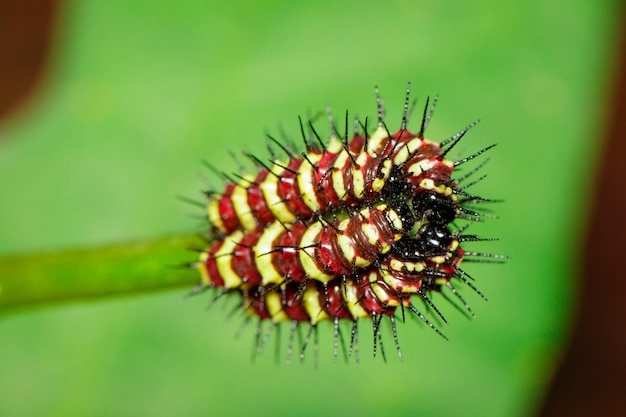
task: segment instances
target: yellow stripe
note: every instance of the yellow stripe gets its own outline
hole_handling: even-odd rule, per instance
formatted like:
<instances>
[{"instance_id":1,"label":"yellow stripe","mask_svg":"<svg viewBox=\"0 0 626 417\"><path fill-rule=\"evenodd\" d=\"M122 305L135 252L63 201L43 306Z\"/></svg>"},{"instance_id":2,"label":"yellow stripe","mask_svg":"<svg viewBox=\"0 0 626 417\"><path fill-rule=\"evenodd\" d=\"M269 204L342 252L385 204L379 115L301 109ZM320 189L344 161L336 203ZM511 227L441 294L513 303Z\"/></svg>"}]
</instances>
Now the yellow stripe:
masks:
<instances>
[{"instance_id":1,"label":"yellow stripe","mask_svg":"<svg viewBox=\"0 0 626 417\"><path fill-rule=\"evenodd\" d=\"M307 247L316 242L316 238L322 230L322 226L319 222L315 222L305 230L301 239L300 246L304 249L300 249L299 256L300 262L305 272L308 277L323 282L328 282L335 277L323 273L319 268L317 264L313 259L316 247Z\"/></svg>"},{"instance_id":2,"label":"yellow stripe","mask_svg":"<svg viewBox=\"0 0 626 417\"><path fill-rule=\"evenodd\" d=\"M256 267L262 278L262 284L265 285L272 283L277 284L281 282L284 278L276 269L272 261L276 255L280 257L281 253L269 253L273 248L275 240L286 230L280 222L274 222L264 230L254 248Z\"/></svg>"},{"instance_id":3,"label":"yellow stripe","mask_svg":"<svg viewBox=\"0 0 626 417\"><path fill-rule=\"evenodd\" d=\"M419 138L414 138L405 144L396 154L394 158L394 164L399 165L407 161L410 155L412 155L421 145L423 141Z\"/></svg>"},{"instance_id":4,"label":"yellow stripe","mask_svg":"<svg viewBox=\"0 0 626 417\"><path fill-rule=\"evenodd\" d=\"M247 189L249 182L244 180L254 181L254 177L249 175L245 175L243 180L235 186L231 195L231 199L236 213L243 228L248 231L254 230L257 226L256 220L252 213L251 209L248 203L248 194Z\"/></svg>"},{"instance_id":5,"label":"yellow stripe","mask_svg":"<svg viewBox=\"0 0 626 417\"><path fill-rule=\"evenodd\" d=\"M417 176L431 169L438 161L432 161L428 159L422 159L412 164L408 167L407 171L413 175Z\"/></svg>"},{"instance_id":6,"label":"yellow stripe","mask_svg":"<svg viewBox=\"0 0 626 417\"><path fill-rule=\"evenodd\" d=\"M375 271L371 271L369 275L368 281L370 282L370 286L372 289L375 295L382 304L392 307L400 305L399 300L394 298L390 298L389 294L384 290L382 286L378 284L378 275Z\"/></svg>"},{"instance_id":7,"label":"yellow stripe","mask_svg":"<svg viewBox=\"0 0 626 417\"><path fill-rule=\"evenodd\" d=\"M265 300L267 308L273 322L276 323L289 320L289 318L283 310L282 306L281 297L279 293L275 291L265 294Z\"/></svg>"},{"instance_id":8,"label":"yellow stripe","mask_svg":"<svg viewBox=\"0 0 626 417\"><path fill-rule=\"evenodd\" d=\"M284 223L290 223L296 220L295 216L281 199L278 193L278 178L284 173L285 169L281 167L276 166L271 170L275 175L269 173L265 180L260 185L265 200L268 207L276 219L280 220Z\"/></svg>"},{"instance_id":9,"label":"yellow stripe","mask_svg":"<svg viewBox=\"0 0 626 417\"><path fill-rule=\"evenodd\" d=\"M364 268L371 265L372 261L357 256L354 239L344 233L338 235L337 238L339 245L345 259L351 264L359 268ZM360 228L367 237L369 244L376 245L379 239L379 234L377 229L372 224L362 222L359 217ZM350 220L350 218L344 220L339 224L338 229L344 232L347 230ZM360 214L366 219L369 219L371 214L369 209L363 209ZM385 253L390 250L390 245L383 245L382 248L381 253ZM387 205L381 204L375 208L377 209L384 210Z\"/></svg>"},{"instance_id":10,"label":"yellow stripe","mask_svg":"<svg viewBox=\"0 0 626 417\"><path fill-rule=\"evenodd\" d=\"M308 284L306 289L302 295L303 299L302 301L306 310L309 315L311 320L311 324L315 324L322 320L326 320L330 318L327 313L323 309L320 303L319 298L319 293L314 285Z\"/></svg>"},{"instance_id":11,"label":"yellow stripe","mask_svg":"<svg viewBox=\"0 0 626 417\"><path fill-rule=\"evenodd\" d=\"M300 166L297 180L299 189L302 195L303 202L313 211L318 211L320 207L313 185L316 181L314 175L316 169L311 165L315 165L321 159L322 155L320 154L307 154L308 161L304 160Z\"/></svg>"},{"instance_id":12,"label":"yellow stripe","mask_svg":"<svg viewBox=\"0 0 626 417\"><path fill-rule=\"evenodd\" d=\"M401 261L398 259L393 258L390 262L390 268L395 271L404 272L402 271L412 274L418 273L422 272L425 268L425 262L419 262Z\"/></svg>"},{"instance_id":13,"label":"yellow stripe","mask_svg":"<svg viewBox=\"0 0 626 417\"><path fill-rule=\"evenodd\" d=\"M368 240L368 243L373 246L376 245L380 238L379 232L377 228L373 225L370 223L362 223L361 225L361 229L366 236Z\"/></svg>"},{"instance_id":14,"label":"yellow stripe","mask_svg":"<svg viewBox=\"0 0 626 417\"><path fill-rule=\"evenodd\" d=\"M331 153L335 153L336 154L340 152L343 148L343 143L339 140L338 140L336 136L332 136L330 140L326 146L326 150Z\"/></svg>"},{"instance_id":15,"label":"yellow stripe","mask_svg":"<svg viewBox=\"0 0 626 417\"><path fill-rule=\"evenodd\" d=\"M378 126L376 130L374 131L372 135L368 140L368 152L372 155L379 155L382 151L384 147L385 143L389 137L386 130L382 126Z\"/></svg>"},{"instance_id":16,"label":"yellow stripe","mask_svg":"<svg viewBox=\"0 0 626 417\"><path fill-rule=\"evenodd\" d=\"M370 245L374 246L378 245L378 251L381 255L386 253L391 250L391 246L389 243L381 241L379 231L373 224L369 223L361 223L361 229L367 237L367 241ZM372 263L367 260L367 267Z\"/></svg>"},{"instance_id":17,"label":"yellow stripe","mask_svg":"<svg viewBox=\"0 0 626 417\"><path fill-rule=\"evenodd\" d=\"M436 188L433 180L429 178L426 178L421 180L419 187L428 190L432 190Z\"/></svg>"},{"instance_id":18,"label":"yellow stripe","mask_svg":"<svg viewBox=\"0 0 626 417\"><path fill-rule=\"evenodd\" d=\"M397 280L390 272L387 268L380 268L380 272L384 282L385 282L396 291L400 291L403 293L417 293L418 289L413 284L409 285L405 285L401 290L397 285Z\"/></svg>"},{"instance_id":19,"label":"yellow stripe","mask_svg":"<svg viewBox=\"0 0 626 417\"><path fill-rule=\"evenodd\" d=\"M344 235L338 235L337 238L339 245L344 257L348 262L358 268L363 268L369 266L372 262L361 257L357 256L356 252L354 248L354 242L351 238Z\"/></svg>"},{"instance_id":20,"label":"yellow stripe","mask_svg":"<svg viewBox=\"0 0 626 417\"><path fill-rule=\"evenodd\" d=\"M199 261L196 265L196 268L199 272L201 276L201 280L204 285L206 286L210 286L212 282L209 276L205 266L206 262L207 261L209 256L208 252L202 252L199 257Z\"/></svg>"},{"instance_id":21,"label":"yellow stripe","mask_svg":"<svg viewBox=\"0 0 626 417\"><path fill-rule=\"evenodd\" d=\"M394 210L388 210L386 213L388 222L390 222L394 229L398 230L402 230L404 227L403 223L397 212ZM403 235L395 233L394 236L394 240L399 240ZM385 210L387 205L382 205L377 207L381 210Z\"/></svg>"},{"instance_id":22,"label":"yellow stripe","mask_svg":"<svg viewBox=\"0 0 626 417\"><path fill-rule=\"evenodd\" d=\"M363 171L355 168L353 171L353 192L356 197L359 198L363 197L365 189L365 181ZM365 153L361 153L356 160L358 166L362 168L365 163L366 163L369 156Z\"/></svg>"},{"instance_id":23,"label":"yellow stripe","mask_svg":"<svg viewBox=\"0 0 626 417\"><path fill-rule=\"evenodd\" d=\"M236 288L240 286L242 282L242 280L232 268L232 254L243 237L243 231L237 231L226 237L222 246L215 255L216 258L217 268L224 283L225 288Z\"/></svg>"},{"instance_id":24,"label":"yellow stripe","mask_svg":"<svg viewBox=\"0 0 626 417\"><path fill-rule=\"evenodd\" d=\"M346 292L345 297L348 309L353 318L358 319L356 318L368 317L370 316L368 312L359 304L358 299L357 288L355 284L351 279L346 282Z\"/></svg>"},{"instance_id":25,"label":"yellow stripe","mask_svg":"<svg viewBox=\"0 0 626 417\"><path fill-rule=\"evenodd\" d=\"M342 199L346 196L347 192L344 182L344 178L343 173L349 159L348 151L343 151L337 158L333 166L336 169L331 173L333 184L333 188L336 194Z\"/></svg>"},{"instance_id":26,"label":"yellow stripe","mask_svg":"<svg viewBox=\"0 0 626 417\"><path fill-rule=\"evenodd\" d=\"M217 229L221 232L224 233L227 231L222 220L221 215L219 209L219 200L212 199L209 203L207 207L209 222Z\"/></svg>"},{"instance_id":27,"label":"yellow stripe","mask_svg":"<svg viewBox=\"0 0 626 417\"><path fill-rule=\"evenodd\" d=\"M373 191L381 191L384 186L391 173L392 166L390 161L392 160L386 159L383 162L383 166L379 173L383 173L382 177L377 176L372 182L371 186Z\"/></svg>"}]
</instances>

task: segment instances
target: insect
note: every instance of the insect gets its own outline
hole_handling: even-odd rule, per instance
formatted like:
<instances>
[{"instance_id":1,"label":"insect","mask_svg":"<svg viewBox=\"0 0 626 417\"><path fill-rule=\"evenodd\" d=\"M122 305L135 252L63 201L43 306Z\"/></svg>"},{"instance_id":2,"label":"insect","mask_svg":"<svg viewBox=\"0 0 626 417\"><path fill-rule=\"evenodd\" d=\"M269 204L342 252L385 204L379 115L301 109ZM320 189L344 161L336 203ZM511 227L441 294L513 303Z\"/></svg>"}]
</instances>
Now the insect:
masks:
<instances>
[{"instance_id":1,"label":"insect","mask_svg":"<svg viewBox=\"0 0 626 417\"><path fill-rule=\"evenodd\" d=\"M368 134L366 118L363 136L358 129L358 119L352 138L348 139L348 118L346 113L345 134L341 140L331 120L331 138L326 145L309 120L308 126L316 142L310 140L300 119L300 124L306 151L299 156L275 139L269 138L286 153L288 160L284 161L272 158L268 165L252 154L245 154L258 165L259 170L256 175L238 175L239 182L228 181L223 193L207 192L209 199L207 210L209 222L219 232L226 234L238 230L252 231L259 226L268 225L277 220L286 223L318 217L330 211L359 206L377 201L387 201L400 191L398 185L414 193L444 186L438 192L451 190L448 186L455 163L445 159L447 153L476 122L471 124L441 144L436 144L424 138L424 132L430 119L430 113L425 113L420 130L417 134L411 134L407 129L410 89L407 90L401 127L394 135L390 134L383 120L384 111L382 101L378 99L378 124L372 135ZM450 144L447 150L442 152L440 147Z\"/></svg>"},{"instance_id":2,"label":"insect","mask_svg":"<svg viewBox=\"0 0 626 417\"><path fill-rule=\"evenodd\" d=\"M407 127L412 110L409 85L406 91L400 129L391 135L384 120L384 107L376 88L378 123L370 135L367 120L354 119L352 135L349 139L349 118L346 112L344 135L340 136L329 111L330 138L325 144L311 121L299 123L306 150L299 157L290 147L271 137L269 141L286 152L286 161L273 156L267 163L247 153L257 167L257 174L235 174L239 181L219 172L226 182L223 192L205 192L209 200L206 209L210 232L215 238L208 247L201 249L199 259L188 265L200 272L201 280L194 292L210 288L218 290L214 299L237 293L248 318L258 317L255 352L261 352L274 328L282 322L292 322L286 357L291 360L296 331L303 322L309 324L309 330L300 347L300 357L303 358L311 336L318 347L318 323L329 319L334 324L334 353L337 358L341 337L340 322L352 322L349 352L358 356L358 320L371 319L373 328L374 356L383 342L380 329L384 316L390 321L398 356L402 357L396 327L397 319L404 321L407 313L415 315L442 336L441 332L418 308L424 307L445 321L429 294L446 290L455 296L469 313L474 314L452 281L464 283L484 298L472 283L472 277L459 267L464 259L481 258L499 262L504 256L465 250L465 242L491 240L464 233L466 226L457 225L458 221L478 222L489 216L468 206L495 201L467 193L467 189L484 178L480 177L465 185L461 185L485 165L485 161L462 176L455 177L457 167L483 154L494 145L457 160L447 159L448 154L476 122L438 144L425 139L424 133L432 115L437 99L430 105L427 99L418 133L411 133ZM263 337L261 327L264 322L270 324Z\"/></svg>"}]
</instances>

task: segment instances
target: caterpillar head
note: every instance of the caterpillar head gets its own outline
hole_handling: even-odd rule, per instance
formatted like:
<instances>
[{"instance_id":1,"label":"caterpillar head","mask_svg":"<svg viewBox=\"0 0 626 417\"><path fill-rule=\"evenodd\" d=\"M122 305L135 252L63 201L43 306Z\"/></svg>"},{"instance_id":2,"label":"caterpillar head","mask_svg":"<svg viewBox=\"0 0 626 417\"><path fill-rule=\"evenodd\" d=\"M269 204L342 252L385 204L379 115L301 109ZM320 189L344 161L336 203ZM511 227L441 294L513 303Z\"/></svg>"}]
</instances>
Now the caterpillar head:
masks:
<instances>
[{"instance_id":1,"label":"caterpillar head","mask_svg":"<svg viewBox=\"0 0 626 417\"><path fill-rule=\"evenodd\" d=\"M457 217L458 211L458 203L450 196L433 191L423 191L416 194L412 203L414 211L417 217L421 217L429 223L440 225L444 225L450 223Z\"/></svg>"},{"instance_id":2,"label":"caterpillar head","mask_svg":"<svg viewBox=\"0 0 626 417\"><path fill-rule=\"evenodd\" d=\"M445 225L429 223L422 226L419 230L418 234L415 238L405 237L398 241L393 247L391 252L399 258L414 261L419 261L438 256L446 255L454 239L453 235Z\"/></svg>"}]
</instances>

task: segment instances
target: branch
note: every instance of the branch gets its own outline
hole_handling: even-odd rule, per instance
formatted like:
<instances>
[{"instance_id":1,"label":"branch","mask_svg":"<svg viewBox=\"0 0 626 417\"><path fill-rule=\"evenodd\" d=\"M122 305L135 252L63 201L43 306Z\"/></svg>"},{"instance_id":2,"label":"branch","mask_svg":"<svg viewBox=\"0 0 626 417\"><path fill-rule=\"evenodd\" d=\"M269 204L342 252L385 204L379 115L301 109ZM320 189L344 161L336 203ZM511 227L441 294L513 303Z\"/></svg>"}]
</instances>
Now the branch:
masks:
<instances>
[{"instance_id":1,"label":"branch","mask_svg":"<svg viewBox=\"0 0 626 417\"><path fill-rule=\"evenodd\" d=\"M190 287L198 282L199 278L195 271L179 267L182 263L195 260L196 256L187 249L193 244L198 244L198 236L190 234L126 244L75 250L7 256L0 257L0 314L14 308L21 308L50 303L95 299L115 295L128 295L185 286Z\"/></svg>"}]
</instances>

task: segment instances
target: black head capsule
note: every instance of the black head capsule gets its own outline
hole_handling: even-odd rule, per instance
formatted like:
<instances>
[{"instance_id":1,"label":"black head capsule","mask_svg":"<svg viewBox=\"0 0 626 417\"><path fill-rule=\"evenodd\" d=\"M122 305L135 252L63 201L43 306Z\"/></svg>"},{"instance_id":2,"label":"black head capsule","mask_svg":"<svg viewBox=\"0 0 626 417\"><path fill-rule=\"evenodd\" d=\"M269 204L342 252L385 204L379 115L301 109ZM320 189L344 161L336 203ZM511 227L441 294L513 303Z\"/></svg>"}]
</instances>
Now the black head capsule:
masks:
<instances>
[{"instance_id":1,"label":"black head capsule","mask_svg":"<svg viewBox=\"0 0 626 417\"><path fill-rule=\"evenodd\" d=\"M421 261L431 257L445 255L448 251L454 237L445 225L427 224L421 227L416 238L403 238L394 244L390 252L399 258L410 261Z\"/></svg>"},{"instance_id":2,"label":"black head capsule","mask_svg":"<svg viewBox=\"0 0 626 417\"><path fill-rule=\"evenodd\" d=\"M392 246L390 253L395 256L401 259L409 261L421 261L424 259L424 255L419 251L420 243L418 239L403 237Z\"/></svg>"},{"instance_id":3,"label":"black head capsule","mask_svg":"<svg viewBox=\"0 0 626 417\"><path fill-rule=\"evenodd\" d=\"M456 202L451 199L451 197L430 191L418 192L413 199L413 207L417 216L425 219L430 223L441 225L447 224L453 221L456 217L458 211Z\"/></svg>"},{"instance_id":4,"label":"black head capsule","mask_svg":"<svg viewBox=\"0 0 626 417\"><path fill-rule=\"evenodd\" d=\"M453 239L453 235L447 227L443 225L439 225L430 223L432 224L427 224L421 227L419 231L419 241L421 245L421 250L428 256L437 256L444 255L447 251Z\"/></svg>"},{"instance_id":5,"label":"black head capsule","mask_svg":"<svg viewBox=\"0 0 626 417\"><path fill-rule=\"evenodd\" d=\"M382 191L383 198L388 199L393 199L399 196L408 195L412 189L410 182L407 180L406 176L403 172L401 167L397 166L393 166Z\"/></svg>"}]
</instances>

